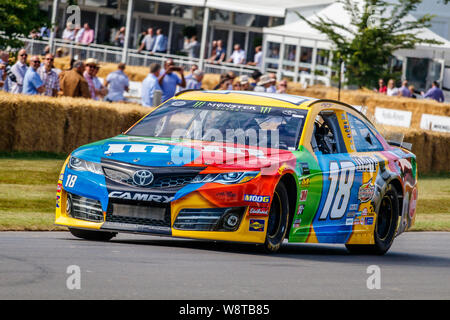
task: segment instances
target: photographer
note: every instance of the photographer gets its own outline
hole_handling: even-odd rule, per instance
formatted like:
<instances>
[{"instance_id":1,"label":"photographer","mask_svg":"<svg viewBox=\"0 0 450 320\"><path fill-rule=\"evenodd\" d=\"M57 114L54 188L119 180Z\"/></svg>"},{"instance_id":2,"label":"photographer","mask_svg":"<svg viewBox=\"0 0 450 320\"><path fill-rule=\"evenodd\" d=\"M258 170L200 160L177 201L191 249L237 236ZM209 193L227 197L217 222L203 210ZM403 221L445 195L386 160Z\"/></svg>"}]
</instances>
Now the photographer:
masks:
<instances>
[{"instance_id":1,"label":"photographer","mask_svg":"<svg viewBox=\"0 0 450 320\"><path fill-rule=\"evenodd\" d=\"M8 65L9 56L8 52L4 51L3 50L0 54L0 86L4 91L8 91L8 77L10 73L10 68Z\"/></svg>"},{"instance_id":2,"label":"photographer","mask_svg":"<svg viewBox=\"0 0 450 320\"><path fill-rule=\"evenodd\" d=\"M184 71L183 67L179 67L175 66L172 59L167 59L164 64L164 70L161 70L161 74L158 80L163 93L162 94L162 103L175 95L177 85L183 88L187 87L186 86L186 81L184 77ZM180 74L181 78L177 76L174 72L178 72Z\"/></svg>"}]
</instances>

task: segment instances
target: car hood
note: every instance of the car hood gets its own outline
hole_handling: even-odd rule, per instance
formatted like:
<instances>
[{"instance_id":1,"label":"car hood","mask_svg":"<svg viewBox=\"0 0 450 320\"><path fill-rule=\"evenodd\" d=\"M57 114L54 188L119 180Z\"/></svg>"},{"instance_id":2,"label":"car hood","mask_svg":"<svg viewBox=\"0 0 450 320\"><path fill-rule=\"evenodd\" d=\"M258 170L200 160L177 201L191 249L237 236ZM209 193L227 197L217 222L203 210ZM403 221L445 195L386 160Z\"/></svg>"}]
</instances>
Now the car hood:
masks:
<instances>
[{"instance_id":1,"label":"car hood","mask_svg":"<svg viewBox=\"0 0 450 320\"><path fill-rule=\"evenodd\" d=\"M254 147L229 143L221 143L205 141L180 140L165 138L155 138L120 135L119 136L83 146L75 150L72 155L88 161L100 162L105 159L145 166L163 167L178 166L194 166L217 167L221 169L231 169L242 168L246 169L268 167L277 163L287 161L295 157L290 151L270 148Z\"/></svg>"}]
</instances>

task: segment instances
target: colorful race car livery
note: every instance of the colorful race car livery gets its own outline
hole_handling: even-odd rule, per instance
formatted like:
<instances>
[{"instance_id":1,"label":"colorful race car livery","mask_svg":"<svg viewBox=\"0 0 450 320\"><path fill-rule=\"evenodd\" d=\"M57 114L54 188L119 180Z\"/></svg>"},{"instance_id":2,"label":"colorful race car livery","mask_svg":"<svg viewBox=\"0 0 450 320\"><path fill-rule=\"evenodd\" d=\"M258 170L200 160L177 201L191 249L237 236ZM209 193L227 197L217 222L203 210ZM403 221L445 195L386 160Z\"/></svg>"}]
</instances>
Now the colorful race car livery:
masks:
<instances>
[{"instance_id":1,"label":"colorful race car livery","mask_svg":"<svg viewBox=\"0 0 450 320\"><path fill-rule=\"evenodd\" d=\"M417 173L415 156L405 148L388 144L365 116L354 108L341 102L288 95L235 91L186 91L167 101L139 121L124 134L83 146L72 152L63 166L57 188L56 224L67 226L76 237L97 240L109 240L118 232L128 232L190 238L260 243L269 253L278 250L285 238L290 242L329 243L343 243L349 250L383 254L390 248L395 236L409 229L414 224L417 195Z\"/></svg>"}]
</instances>

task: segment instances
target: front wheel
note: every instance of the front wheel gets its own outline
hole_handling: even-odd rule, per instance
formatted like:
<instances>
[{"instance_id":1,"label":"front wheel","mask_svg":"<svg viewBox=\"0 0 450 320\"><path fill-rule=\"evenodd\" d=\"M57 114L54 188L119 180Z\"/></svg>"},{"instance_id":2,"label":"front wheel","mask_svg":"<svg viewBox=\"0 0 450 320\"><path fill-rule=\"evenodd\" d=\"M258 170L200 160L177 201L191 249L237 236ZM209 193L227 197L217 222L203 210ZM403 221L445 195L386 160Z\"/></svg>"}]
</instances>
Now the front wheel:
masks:
<instances>
[{"instance_id":1,"label":"front wheel","mask_svg":"<svg viewBox=\"0 0 450 320\"><path fill-rule=\"evenodd\" d=\"M381 202L378 211L374 234L374 245L346 245L346 247L351 253L374 254L382 255L386 253L392 245L397 227L399 215L399 206L398 195L395 189L390 184L381 199Z\"/></svg>"},{"instance_id":2,"label":"front wheel","mask_svg":"<svg viewBox=\"0 0 450 320\"><path fill-rule=\"evenodd\" d=\"M113 232L97 231L88 230L73 228L69 227L69 230L72 235L76 237L88 240L97 241L108 241L110 240L118 234Z\"/></svg>"},{"instance_id":3,"label":"front wheel","mask_svg":"<svg viewBox=\"0 0 450 320\"><path fill-rule=\"evenodd\" d=\"M266 238L264 246L265 251L270 253L275 252L280 248L286 234L289 214L289 205L287 189L281 181L276 188L273 197L269 213L269 216L267 226Z\"/></svg>"}]
</instances>

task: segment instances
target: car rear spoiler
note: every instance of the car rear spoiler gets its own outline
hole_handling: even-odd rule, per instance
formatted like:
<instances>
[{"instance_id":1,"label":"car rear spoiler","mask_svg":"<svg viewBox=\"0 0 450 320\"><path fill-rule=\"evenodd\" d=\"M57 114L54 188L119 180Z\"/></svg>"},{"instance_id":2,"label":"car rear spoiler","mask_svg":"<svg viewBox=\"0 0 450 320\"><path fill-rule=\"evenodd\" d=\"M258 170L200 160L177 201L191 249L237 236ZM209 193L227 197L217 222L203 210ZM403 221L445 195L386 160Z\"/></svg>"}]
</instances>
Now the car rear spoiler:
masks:
<instances>
[{"instance_id":1,"label":"car rear spoiler","mask_svg":"<svg viewBox=\"0 0 450 320\"><path fill-rule=\"evenodd\" d=\"M387 141L389 145L399 147L404 148L410 151L412 150L412 143L402 142L387 140L389 141Z\"/></svg>"}]
</instances>

